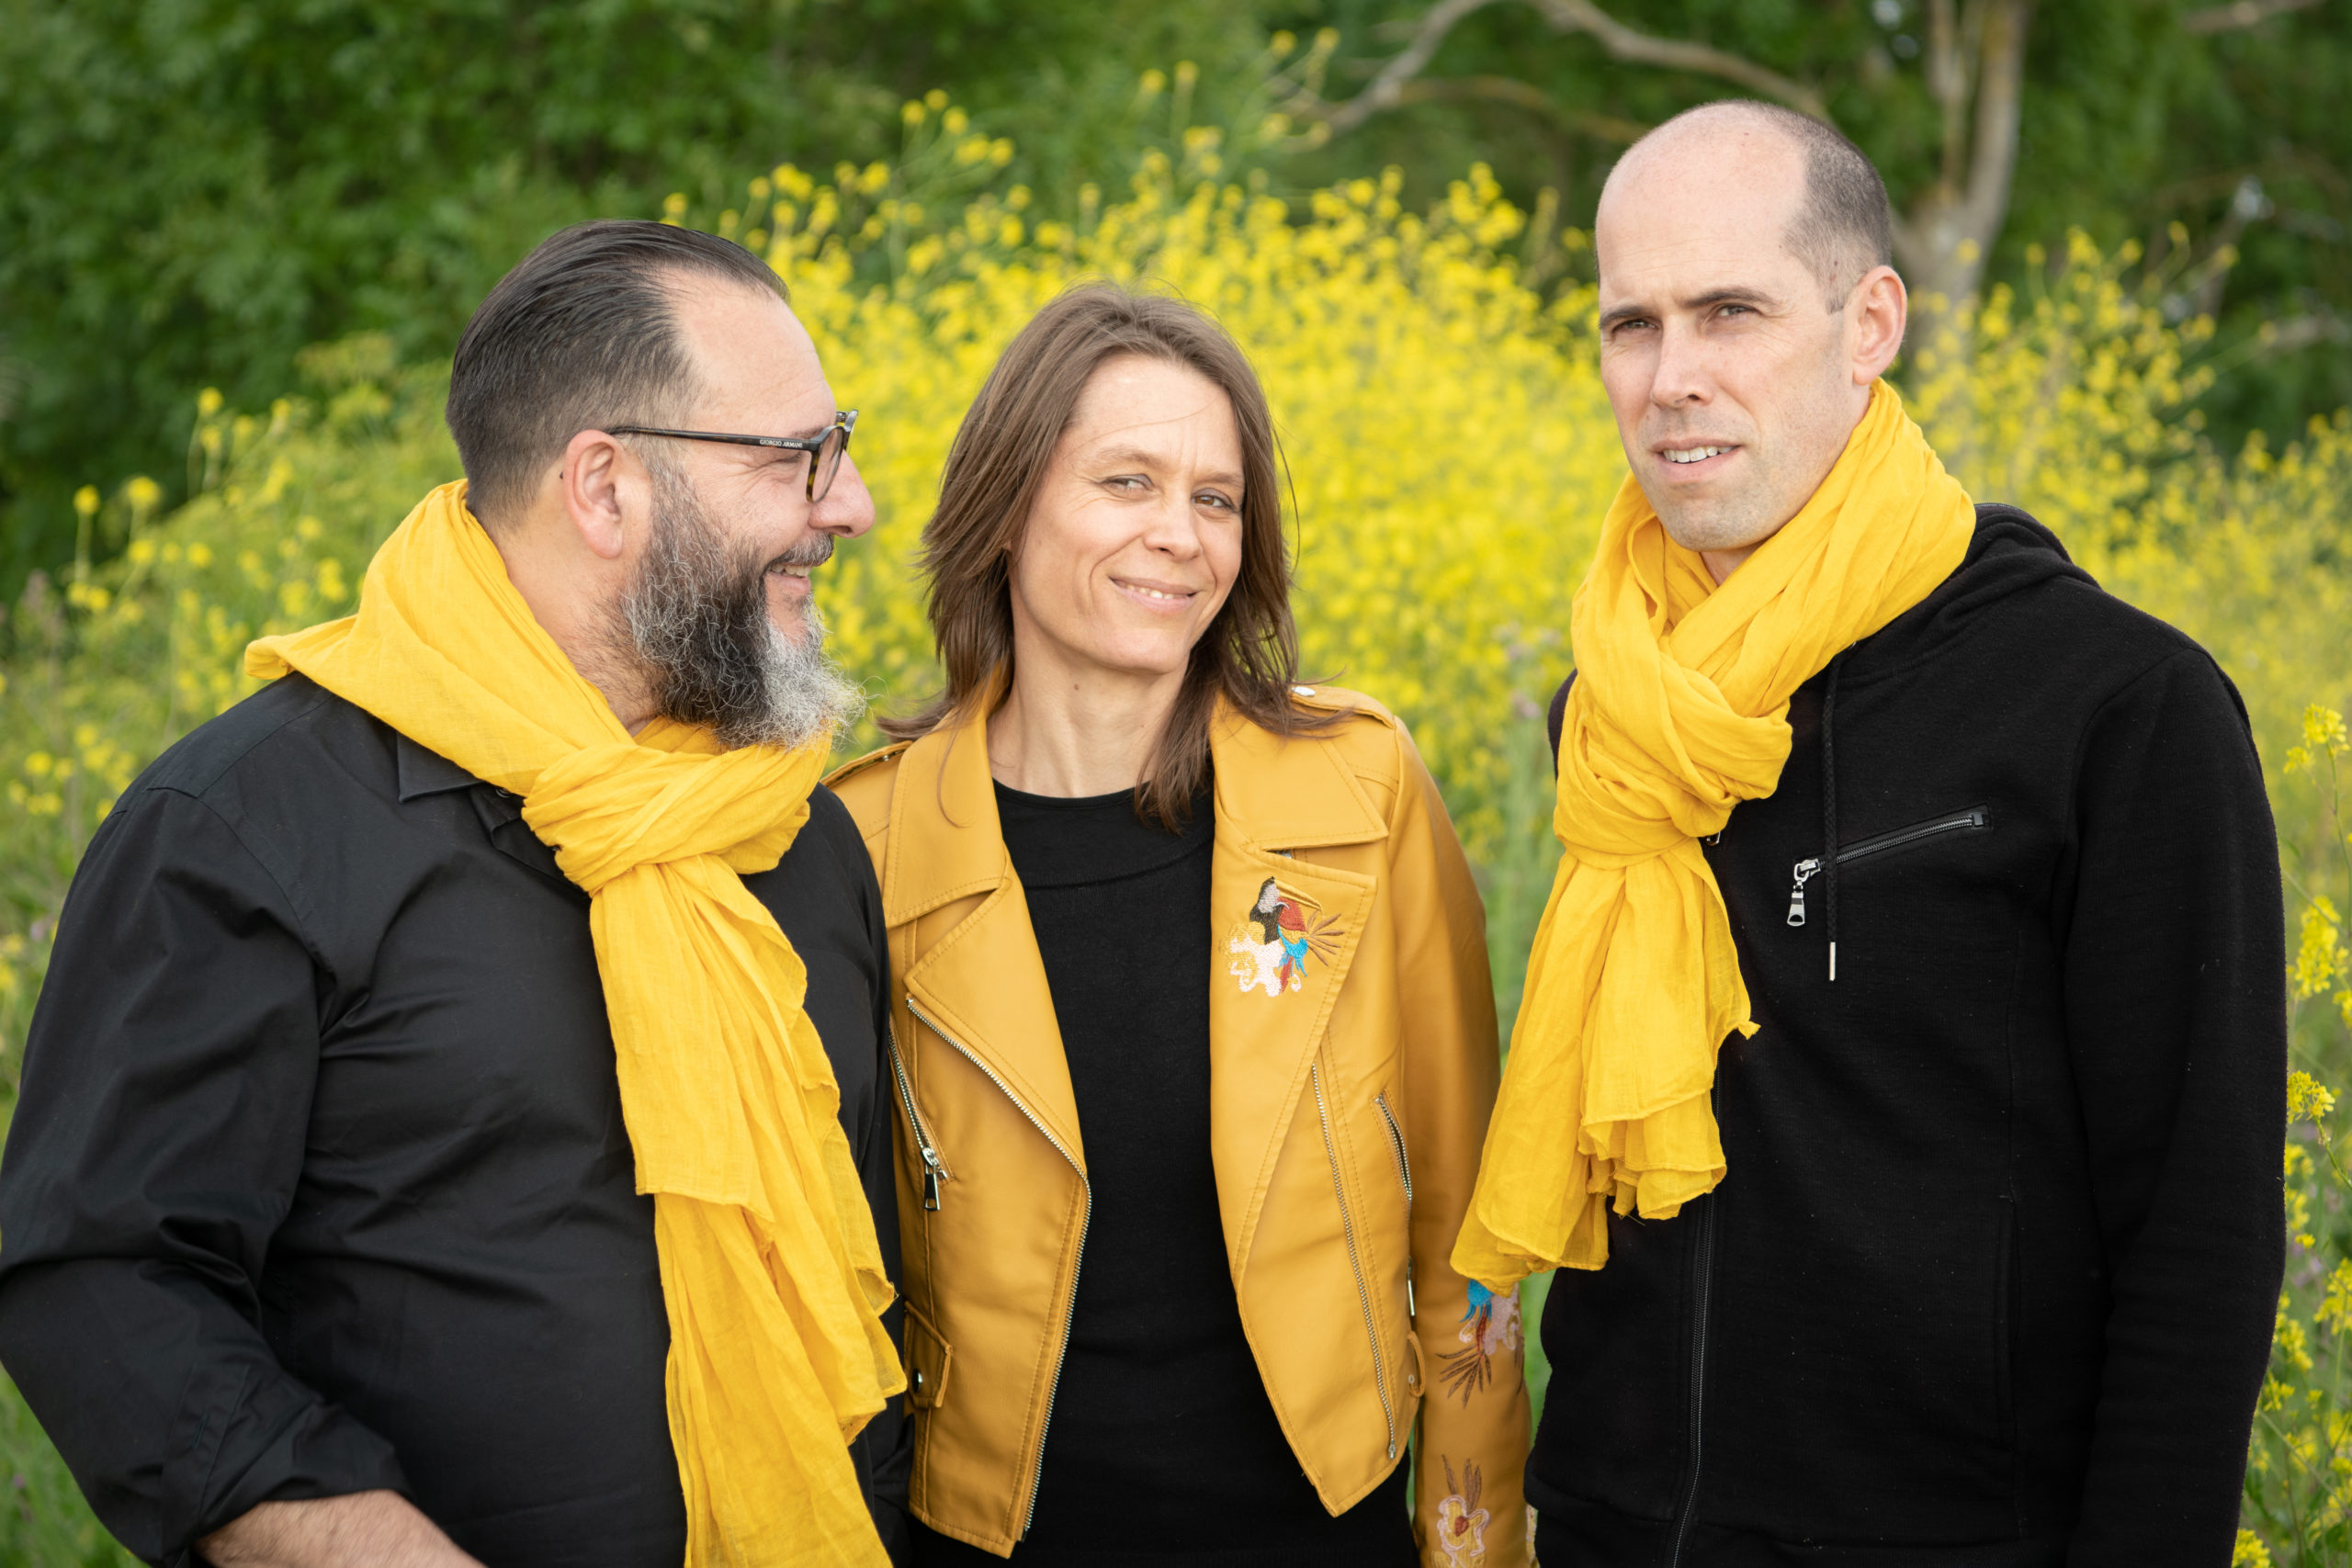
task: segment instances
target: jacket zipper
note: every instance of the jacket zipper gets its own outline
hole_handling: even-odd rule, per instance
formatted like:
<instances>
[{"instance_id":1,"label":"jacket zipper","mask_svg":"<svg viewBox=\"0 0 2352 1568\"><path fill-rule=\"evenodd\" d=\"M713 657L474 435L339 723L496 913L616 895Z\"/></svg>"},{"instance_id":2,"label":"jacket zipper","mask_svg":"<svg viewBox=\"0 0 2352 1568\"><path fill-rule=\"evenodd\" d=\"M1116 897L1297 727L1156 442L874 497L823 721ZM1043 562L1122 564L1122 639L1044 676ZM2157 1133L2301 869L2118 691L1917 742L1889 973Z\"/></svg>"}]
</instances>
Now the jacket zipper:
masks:
<instances>
[{"instance_id":1,"label":"jacket zipper","mask_svg":"<svg viewBox=\"0 0 2352 1568\"><path fill-rule=\"evenodd\" d=\"M1840 850L1834 858L1839 865L1949 831L1983 829L1988 823L1987 809L1980 805L1858 841ZM1792 884L1786 924L1800 928L1806 923L1804 885L1824 868L1823 859L1816 857L1798 861L1792 868Z\"/></svg>"},{"instance_id":2,"label":"jacket zipper","mask_svg":"<svg viewBox=\"0 0 2352 1568\"><path fill-rule=\"evenodd\" d=\"M938 1212L942 1209L941 1184L953 1179L943 1164L918 1111L896 1038L894 1022L886 1020L886 1043L900 1099L923 1166L923 1209L928 1212Z\"/></svg>"},{"instance_id":3,"label":"jacket zipper","mask_svg":"<svg viewBox=\"0 0 2352 1568\"><path fill-rule=\"evenodd\" d=\"M1310 1063L1311 1081L1333 1179L1349 1258L1358 1288L1366 1329L1372 1350L1376 1391L1383 1407L1387 1434L1386 1457L1393 1461L1396 1456L1396 1421L1385 1376L1385 1369L1368 1286L1358 1253L1337 1154L1329 1111L1320 1082L1319 1063Z\"/></svg>"},{"instance_id":4,"label":"jacket zipper","mask_svg":"<svg viewBox=\"0 0 2352 1568\"><path fill-rule=\"evenodd\" d=\"M1070 1307L1065 1314L1044 1420L1038 1435L1037 1455L1030 1481L1030 1495L1020 1537L1024 1539L1032 1526L1051 1417L1073 1325L1076 1292L1082 1263L1091 1204L1091 1183L1082 1167L1058 1137L1027 1107L995 1071L924 1014L909 996L909 1012L978 1068L1006 1097L1071 1166L1080 1180L1085 1207L1070 1286Z\"/></svg>"},{"instance_id":5,"label":"jacket zipper","mask_svg":"<svg viewBox=\"0 0 2352 1568\"><path fill-rule=\"evenodd\" d=\"M1375 1102L1386 1124L1406 1201L1408 1236L1413 1191L1406 1145L1398 1124L1384 1091L1375 1097ZM1417 1306L1415 1302L1413 1260L1408 1240L1406 1258L1406 1276L1408 1318L1417 1320Z\"/></svg>"},{"instance_id":6,"label":"jacket zipper","mask_svg":"<svg viewBox=\"0 0 2352 1568\"><path fill-rule=\"evenodd\" d=\"M1711 1192L1702 1203L1696 1216L1696 1300L1690 1342L1690 1467L1682 1502L1676 1519L1667 1568L1679 1568L1695 1511L1701 1474L1705 1365L1711 1303L1713 1236L1715 1205Z\"/></svg>"}]
</instances>

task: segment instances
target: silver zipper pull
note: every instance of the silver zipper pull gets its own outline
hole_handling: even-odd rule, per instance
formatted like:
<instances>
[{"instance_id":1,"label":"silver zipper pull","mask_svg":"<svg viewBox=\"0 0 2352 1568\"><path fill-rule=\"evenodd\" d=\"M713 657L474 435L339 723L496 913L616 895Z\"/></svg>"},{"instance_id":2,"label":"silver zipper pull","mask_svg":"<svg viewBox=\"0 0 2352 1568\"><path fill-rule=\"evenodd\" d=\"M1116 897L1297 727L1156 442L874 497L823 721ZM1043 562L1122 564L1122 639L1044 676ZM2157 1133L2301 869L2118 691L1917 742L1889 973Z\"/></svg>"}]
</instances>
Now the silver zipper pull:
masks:
<instances>
[{"instance_id":1,"label":"silver zipper pull","mask_svg":"<svg viewBox=\"0 0 2352 1568\"><path fill-rule=\"evenodd\" d=\"M1815 857L1797 862L1792 869L1793 880L1786 922L1791 927L1803 927L1806 922L1804 897L1804 884L1821 869L1821 861Z\"/></svg>"},{"instance_id":2,"label":"silver zipper pull","mask_svg":"<svg viewBox=\"0 0 2352 1568\"><path fill-rule=\"evenodd\" d=\"M928 1212L939 1212L942 1207L942 1186L946 1178L943 1166L934 1151L925 1146L920 1152L924 1165L923 1180L923 1208Z\"/></svg>"}]
</instances>

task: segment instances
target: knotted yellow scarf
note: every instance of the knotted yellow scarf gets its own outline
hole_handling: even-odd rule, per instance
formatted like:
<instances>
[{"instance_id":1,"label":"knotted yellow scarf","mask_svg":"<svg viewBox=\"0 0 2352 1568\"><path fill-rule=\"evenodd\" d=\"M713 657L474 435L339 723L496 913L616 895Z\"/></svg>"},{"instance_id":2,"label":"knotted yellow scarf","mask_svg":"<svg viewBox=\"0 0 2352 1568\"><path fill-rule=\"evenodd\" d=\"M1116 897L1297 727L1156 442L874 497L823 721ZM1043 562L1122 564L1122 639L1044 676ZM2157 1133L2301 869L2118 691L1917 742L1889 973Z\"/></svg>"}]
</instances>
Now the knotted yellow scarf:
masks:
<instances>
[{"instance_id":1,"label":"knotted yellow scarf","mask_svg":"<svg viewBox=\"0 0 2352 1568\"><path fill-rule=\"evenodd\" d=\"M622 1107L637 1159L639 1190L654 1195L657 1246L670 1328L667 1409L687 1509L689 1568L886 1563L845 1444L905 1383L879 1315L892 1297L850 1148L837 1121L839 1091L818 1034L802 1008L808 974L775 920L737 875L775 867L804 822L827 748L721 750L707 733L657 720L634 739L531 615L456 482L431 492L385 543L368 570L356 616L252 644L247 671L270 679L296 670L471 773L524 797L524 818L591 899L591 928L615 1043Z\"/></svg>"},{"instance_id":2,"label":"knotted yellow scarf","mask_svg":"<svg viewBox=\"0 0 2352 1568\"><path fill-rule=\"evenodd\" d=\"M1882 380L1839 459L1811 500L1718 589L1699 555L1674 543L1632 477L1622 485L1571 616L1577 679L1564 716L1555 827L1565 852L1532 947L1524 997L1469 1213L1452 1258L1457 1270L1498 1289L1550 1267L1600 1269L1608 1257L1606 1210L1664 1218L1721 1180L1725 1166L1710 1100L1718 1047L1732 1031L1756 1032L1720 890L1697 840L1723 829L1736 804L1772 794L1790 751L1789 697L1838 653L1923 600L1962 560L1974 526L1972 503Z\"/></svg>"}]
</instances>

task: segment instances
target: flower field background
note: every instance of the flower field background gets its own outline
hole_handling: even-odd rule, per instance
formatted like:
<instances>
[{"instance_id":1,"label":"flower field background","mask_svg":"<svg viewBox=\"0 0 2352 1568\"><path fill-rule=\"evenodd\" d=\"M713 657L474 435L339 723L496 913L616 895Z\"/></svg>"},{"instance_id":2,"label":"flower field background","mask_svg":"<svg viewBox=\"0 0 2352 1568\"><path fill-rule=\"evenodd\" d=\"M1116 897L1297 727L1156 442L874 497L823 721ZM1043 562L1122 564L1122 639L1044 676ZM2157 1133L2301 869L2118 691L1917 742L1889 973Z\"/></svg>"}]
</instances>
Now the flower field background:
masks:
<instances>
[{"instance_id":1,"label":"flower field background","mask_svg":"<svg viewBox=\"0 0 2352 1568\"><path fill-rule=\"evenodd\" d=\"M904 107L902 158L818 175L786 166L748 181L732 208L667 211L765 253L787 282L843 403L862 410L857 457L880 510L876 532L839 554L818 585L837 652L886 711L930 691L931 656L910 558L957 421L997 353L1037 306L1074 280L1105 275L1177 292L1214 312L1250 352L1269 389L1292 475L1301 627L1311 676L1370 691L1406 717L1442 787L1486 887L1499 998L1508 1020L1555 856L1542 705L1567 670L1568 606L1624 466L1597 372L1590 293L1533 287L1585 239L1509 206L1484 170L1471 169L1432 210L1407 210L1395 175L1368 175L1288 204L1225 174L1217 132L1194 130L1175 154L1146 153L1127 189L1088 193L1074 221L1034 221L1029 193L1006 176L1012 152L937 96ZM2195 408L2215 371L2204 322L2166 319L2162 275L2061 235L2027 293L2001 292L1958 314L1959 336L1918 348L1899 374L1915 412L1975 495L2025 505L2114 592L2187 629L2213 651L2245 694L2273 791L2289 881L2298 1119L2285 1154L2294 1234L2276 1357L2250 1465L2241 1562L2352 1563L2352 1219L2329 1086L2352 1078L2352 872L2345 709L2352 698L2352 416L2318 423L2289 447L2215 451ZM435 375L397 367L388 341L362 336L304 355L301 384L267 410L233 411L208 393L187 456L192 501L165 513L152 480L76 498L83 548L71 571L35 580L7 615L0 688L0 1117L12 1103L23 1038L74 863L110 804L164 746L254 690L238 661L247 639L350 611L371 548L430 486L458 473ZM15 1496L0 1513L0 1563L121 1562L11 1391L0 1398L0 1456Z\"/></svg>"}]
</instances>

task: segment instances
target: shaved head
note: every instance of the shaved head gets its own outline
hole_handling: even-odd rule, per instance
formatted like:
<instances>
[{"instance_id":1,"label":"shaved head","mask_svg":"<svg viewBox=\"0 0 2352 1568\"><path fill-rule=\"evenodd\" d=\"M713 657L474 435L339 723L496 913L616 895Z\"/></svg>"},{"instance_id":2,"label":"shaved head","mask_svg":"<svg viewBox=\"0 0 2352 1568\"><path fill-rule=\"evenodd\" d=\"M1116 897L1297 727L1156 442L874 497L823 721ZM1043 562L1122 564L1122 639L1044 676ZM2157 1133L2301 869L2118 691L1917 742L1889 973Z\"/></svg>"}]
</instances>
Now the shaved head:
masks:
<instances>
[{"instance_id":1,"label":"shaved head","mask_svg":"<svg viewBox=\"0 0 2352 1568\"><path fill-rule=\"evenodd\" d=\"M1829 309L1841 305L1856 282L1874 267L1893 265L1892 212L1883 179L1867 155L1835 129L1791 108L1750 100L1725 100L1692 108L1662 124L1629 149L1611 174L1610 184L1650 161L1733 134L1761 131L1784 139L1794 157L1804 189L1782 235L1783 243L1819 276Z\"/></svg>"},{"instance_id":2,"label":"shaved head","mask_svg":"<svg viewBox=\"0 0 2352 1568\"><path fill-rule=\"evenodd\" d=\"M1801 508L1829 471L1870 403L1872 385L1899 350L1907 307L1902 282L1887 261L1891 225L1883 185L1866 158L1827 127L1774 106L1731 101L1702 107L1670 120L1630 149L1609 175L1595 218L1601 367L1633 473L1672 538L1704 556L1719 581Z\"/></svg>"}]
</instances>

